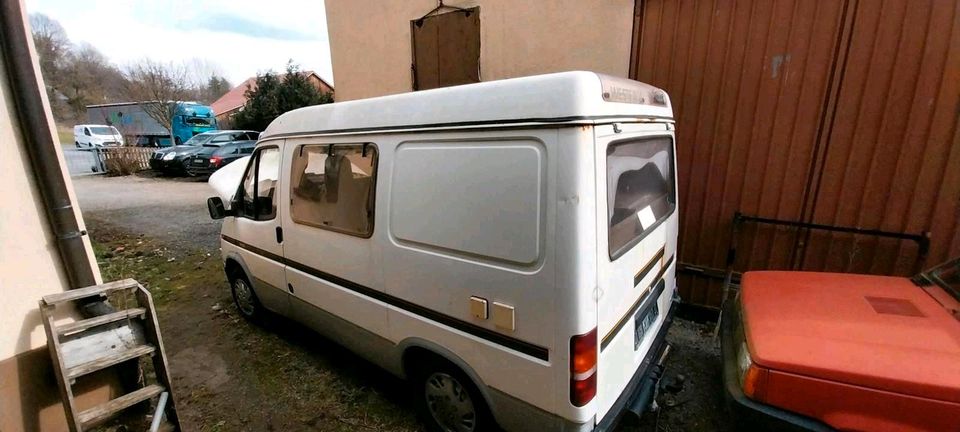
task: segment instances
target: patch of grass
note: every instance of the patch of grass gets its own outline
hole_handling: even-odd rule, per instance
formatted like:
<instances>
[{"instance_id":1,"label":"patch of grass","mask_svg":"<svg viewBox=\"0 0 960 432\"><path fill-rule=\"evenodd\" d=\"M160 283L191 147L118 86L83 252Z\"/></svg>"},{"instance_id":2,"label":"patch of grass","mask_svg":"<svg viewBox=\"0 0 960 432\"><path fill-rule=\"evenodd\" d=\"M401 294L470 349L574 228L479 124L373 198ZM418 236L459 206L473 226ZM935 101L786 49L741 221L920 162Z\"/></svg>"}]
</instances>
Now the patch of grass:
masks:
<instances>
[{"instance_id":1,"label":"patch of grass","mask_svg":"<svg viewBox=\"0 0 960 432\"><path fill-rule=\"evenodd\" d=\"M179 415L185 430L212 431L245 430L396 431L414 431L422 429L413 414L401 381L298 324L278 317L271 318L263 325L254 325L243 320L233 306L218 254L167 248L162 242L143 236L134 236L106 231L94 231L94 250L105 282L133 277L150 290L157 308L168 357L171 361ZM201 348L207 355L222 359L229 382L212 388L183 371L195 366L177 363L177 352Z\"/></svg>"},{"instance_id":2,"label":"patch of grass","mask_svg":"<svg viewBox=\"0 0 960 432\"><path fill-rule=\"evenodd\" d=\"M150 291L158 310L163 310L183 295L182 291L194 286L207 286L213 284L225 284L219 257L208 253L198 252L187 253L174 251L153 240L141 236L133 238L116 238L104 241L94 241L93 246L104 281L113 281L128 278L134 278Z\"/></svg>"},{"instance_id":3,"label":"patch of grass","mask_svg":"<svg viewBox=\"0 0 960 432\"><path fill-rule=\"evenodd\" d=\"M58 139L61 146L75 147L74 135L72 128L67 127L57 126L56 130Z\"/></svg>"}]
</instances>

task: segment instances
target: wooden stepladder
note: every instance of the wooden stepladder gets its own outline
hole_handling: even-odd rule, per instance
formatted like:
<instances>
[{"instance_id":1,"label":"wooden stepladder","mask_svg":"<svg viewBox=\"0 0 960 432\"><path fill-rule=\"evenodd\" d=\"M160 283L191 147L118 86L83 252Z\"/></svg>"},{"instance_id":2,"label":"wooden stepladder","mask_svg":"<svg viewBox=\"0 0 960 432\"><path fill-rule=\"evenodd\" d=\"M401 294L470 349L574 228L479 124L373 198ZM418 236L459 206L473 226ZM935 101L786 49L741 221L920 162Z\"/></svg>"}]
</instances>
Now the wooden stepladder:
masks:
<instances>
[{"instance_id":1,"label":"wooden stepladder","mask_svg":"<svg viewBox=\"0 0 960 432\"><path fill-rule=\"evenodd\" d=\"M70 432L83 432L133 407L143 407L143 403L158 397L157 408L152 428L162 430L180 430L172 395L170 378L156 314L150 293L134 279L114 282L72 290L43 297L40 306L54 369L60 390ZM105 403L78 412L74 399L73 386L78 378L105 369L130 364L144 357L150 358L156 381ZM122 303L133 304L128 308L120 308L114 312L78 321L57 325L53 311L59 306L96 297L104 299L109 297L112 304Z\"/></svg>"}]
</instances>

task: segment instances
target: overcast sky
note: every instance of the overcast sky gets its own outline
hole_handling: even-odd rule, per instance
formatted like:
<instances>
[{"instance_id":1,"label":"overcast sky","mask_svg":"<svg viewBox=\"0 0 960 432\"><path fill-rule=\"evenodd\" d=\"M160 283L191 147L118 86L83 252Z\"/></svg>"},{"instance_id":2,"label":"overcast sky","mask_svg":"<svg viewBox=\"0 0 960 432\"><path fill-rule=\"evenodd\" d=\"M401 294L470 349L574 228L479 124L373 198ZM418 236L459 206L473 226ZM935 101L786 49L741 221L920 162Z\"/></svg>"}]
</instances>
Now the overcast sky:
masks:
<instances>
[{"instance_id":1,"label":"overcast sky","mask_svg":"<svg viewBox=\"0 0 960 432\"><path fill-rule=\"evenodd\" d=\"M75 43L89 42L120 67L145 57L163 61L188 61L197 58L206 60L215 65L234 86L261 70L283 71L289 58L306 70L314 70L333 84L329 44L323 0L146 0L130 1L108 0L26 0L28 13L44 13L64 26L70 40Z\"/></svg>"}]
</instances>

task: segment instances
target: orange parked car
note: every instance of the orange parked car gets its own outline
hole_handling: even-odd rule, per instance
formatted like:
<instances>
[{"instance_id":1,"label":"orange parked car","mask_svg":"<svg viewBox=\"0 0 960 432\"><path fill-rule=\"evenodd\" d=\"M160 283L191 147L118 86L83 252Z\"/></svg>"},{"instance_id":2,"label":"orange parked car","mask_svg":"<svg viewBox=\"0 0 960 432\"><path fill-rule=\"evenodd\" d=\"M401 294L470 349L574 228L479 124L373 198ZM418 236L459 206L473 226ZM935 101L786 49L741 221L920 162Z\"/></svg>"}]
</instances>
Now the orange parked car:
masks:
<instances>
[{"instance_id":1,"label":"orange parked car","mask_svg":"<svg viewBox=\"0 0 960 432\"><path fill-rule=\"evenodd\" d=\"M944 431L960 431L960 258L911 278L825 273L774 271L747 272L742 279L740 296L725 307L722 324L722 347L727 401L735 420L747 430Z\"/></svg>"}]
</instances>

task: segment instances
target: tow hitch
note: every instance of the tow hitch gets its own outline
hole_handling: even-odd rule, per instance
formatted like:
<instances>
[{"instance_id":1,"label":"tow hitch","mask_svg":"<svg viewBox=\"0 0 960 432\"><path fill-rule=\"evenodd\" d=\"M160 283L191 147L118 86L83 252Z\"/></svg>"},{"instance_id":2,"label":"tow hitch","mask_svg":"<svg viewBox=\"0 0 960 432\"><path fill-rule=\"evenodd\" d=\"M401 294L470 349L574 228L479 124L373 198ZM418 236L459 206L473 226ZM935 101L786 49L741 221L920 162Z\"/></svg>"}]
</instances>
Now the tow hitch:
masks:
<instances>
[{"instance_id":1,"label":"tow hitch","mask_svg":"<svg viewBox=\"0 0 960 432\"><path fill-rule=\"evenodd\" d=\"M665 362L672 348L670 344L666 344L665 348L658 359L656 364L651 367L646 377L643 378L640 390L636 393L636 397L628 403L627 410L631 413L639 420L645 412L657 410L656 399L660 382L663 376L665 368Z\"/></svg>"}]
</instances>

